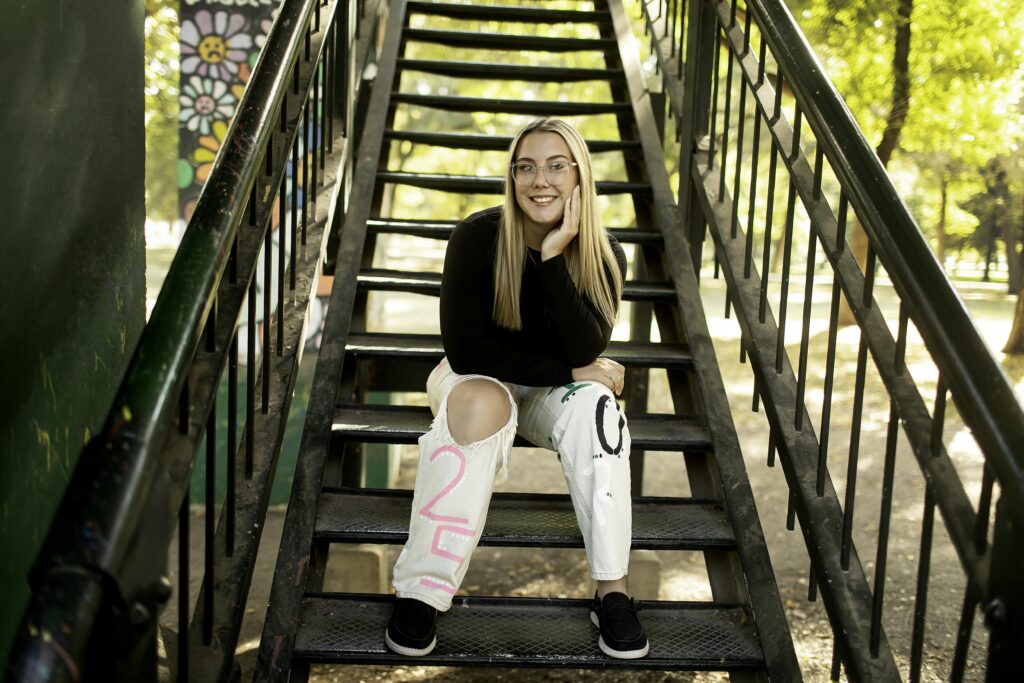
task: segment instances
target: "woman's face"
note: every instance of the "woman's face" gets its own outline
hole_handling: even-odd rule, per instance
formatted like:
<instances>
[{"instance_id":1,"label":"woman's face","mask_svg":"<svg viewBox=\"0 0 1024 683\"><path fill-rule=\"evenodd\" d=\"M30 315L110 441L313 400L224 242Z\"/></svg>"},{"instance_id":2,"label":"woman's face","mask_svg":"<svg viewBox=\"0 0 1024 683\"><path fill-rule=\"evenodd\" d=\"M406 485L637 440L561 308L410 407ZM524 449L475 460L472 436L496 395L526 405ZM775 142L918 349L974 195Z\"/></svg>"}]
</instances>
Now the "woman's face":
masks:
<instances>
[{"instance_id":1,"label":"woman's face","mask_svg":"<svg viewBox=\"0 0 1024 683\"><path fill-rule=\"evenodd\" d=\"M515 198L524 215L524 222L548 231L560 224L564 213L565 203L578 183L578 169L572 166L559 178L551 178L552 174L548 169L549 165L556 162L570 163L574 161L568 146L559 134L551 132L533 132L521 139L514 160L516 162L530 162L538 168L533 182L520 182L520 178L514 181Z\"/></svg>"}]
</instances>

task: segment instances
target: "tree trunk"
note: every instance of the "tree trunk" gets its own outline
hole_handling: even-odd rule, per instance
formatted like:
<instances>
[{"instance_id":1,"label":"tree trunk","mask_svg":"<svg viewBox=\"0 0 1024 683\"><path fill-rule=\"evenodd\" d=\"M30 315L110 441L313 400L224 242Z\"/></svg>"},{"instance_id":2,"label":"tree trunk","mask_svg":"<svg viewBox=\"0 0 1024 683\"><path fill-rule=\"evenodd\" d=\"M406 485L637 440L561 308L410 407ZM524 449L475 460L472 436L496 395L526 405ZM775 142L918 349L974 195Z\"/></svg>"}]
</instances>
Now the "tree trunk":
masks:
<instances>
[{"instance_id":1,"label":"tree trunk","mask_svg":"<svg viewBox=\"0 0 1024 683\"><path fill-rule=\"evenodd\" d=\"M1024 297L1019 294L1011 330L1009 337L1003 349L1003 353L1017 355L1024 354Z\"/></svg>"},{"instance_id":2,"label":"tree trunk","mask_svg":"<svg viewBox=\"0 0 1024 683\"><path fill-rule=\"evenodd\" d=\"M948 193L948 178L944 173L940 179L940 187L941 197L939 221L936 230L936 253L939 263L945 268L946 227L947 221Z\"/></svg>"},{"instance_id":3,"label":"tree trunk","mask_svg":"<svg viewBox=\"0 0 1024 683\"><path fill-rule=\"evenodd\" d=\"M885 169L899 144L899 140L906 118L909 104L910 90L909 57L911 38L911 17L913 6L913 0L898 0L892 64L893 74L893 87L889 115L880 141L875 152ZM859 221L854 219L851 211L850 229L850 244L854 254L863 271L866 265L869 241ZM840 312L839 323L845 325L852 324L856 321L844 297Z\"/></svg>"}]
</instances>

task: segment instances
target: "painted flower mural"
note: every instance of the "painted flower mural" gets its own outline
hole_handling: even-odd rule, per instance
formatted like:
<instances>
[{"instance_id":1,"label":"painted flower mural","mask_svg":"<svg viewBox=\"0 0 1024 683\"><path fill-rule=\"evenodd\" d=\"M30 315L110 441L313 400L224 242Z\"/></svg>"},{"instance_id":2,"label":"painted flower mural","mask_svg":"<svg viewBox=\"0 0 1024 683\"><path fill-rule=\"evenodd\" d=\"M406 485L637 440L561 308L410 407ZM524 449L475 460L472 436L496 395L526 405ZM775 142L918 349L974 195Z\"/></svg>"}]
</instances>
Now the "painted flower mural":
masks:
<instances>
[{"instance_id":1,"label":"painted flower mural","mask_svg":"<svg viewBox=\"0 0 1024 683\"><path fill-rule=\"evenodd\" d=\"M228 84L223 81L193 75L182 87L179 97L180 109L179 121L185 124L186 129L204 135L210 135L212 124L218 120L229 120L234 112L237 99Z\"/></svg>"},{"instance_id":2,"label":"painted flower mural","mask_svg":"<svg viewBox=\"0 0 1024 683\"><path fill-rule=\"evenodd\" d=\"M253 42L251 34L243 32L248 20L243 14L220 11L199 10L193 20L184 20L181 29L181 68L184 75L195 73L229 82L235 78L240 64L247 61Z\"/></svg>"},{"instance_id":3,"label":"painted flower mural","mask_svg":"<svg viewBox=\"0 0 1024 683\"><path fill-rule=\"evenodd\" d=\"M227 135L228 125L225 121L215 121L212 126L213 136L200 136L198 142L199 147L192 152L192 158L197 166L195 180L204 184L210 173L219 149Z\"/></svg>"}]
</instances>

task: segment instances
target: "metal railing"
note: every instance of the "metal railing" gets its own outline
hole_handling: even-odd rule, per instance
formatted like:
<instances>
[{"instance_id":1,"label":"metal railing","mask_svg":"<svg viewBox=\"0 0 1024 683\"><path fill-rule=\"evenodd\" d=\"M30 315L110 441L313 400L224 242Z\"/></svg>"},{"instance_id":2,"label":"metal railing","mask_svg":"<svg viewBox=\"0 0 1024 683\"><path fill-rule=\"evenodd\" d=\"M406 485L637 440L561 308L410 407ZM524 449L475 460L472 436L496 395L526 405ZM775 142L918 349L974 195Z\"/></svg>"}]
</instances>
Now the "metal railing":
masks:
<instances>
[{"instance_id":1,"label":"metal railing","mask_svg":"<svg viewBox=\"0 0 1024 683\"><path fill-rule=\"evenodd\" d=\"M964 590L948 676L956 681L964 677L977 609L981 605L989 630L987 675L995 680L1016 671L1021 652L1023 603L1012 579L1024 570L1018 530L1024 529L1024 415L1010 385L883 168L784 5L778 0L658 0L640 3L679 138L680 206L696 268L701 264L705 232L713 243L716 278L720 268L727 285L727 313L734 308L741 333L740 362L749 360L754 376L754 410L763 402L770 429L769 465L777 452L790 490L789 529L799 520L810 559L809 600L820 590L835 637L833 679L843 663L851 680L896 680L904 661L911 680L921 680L936 509L962 568ZM923 492L913 620L909 641L890 648L883 622L897 453L912 453ZM888 408L877 533L872 535L854 520L860 452L866 414L867 385L877 388ZM845 305L859 329L846 468L842 503L834 487L829 464L839 446L833 411L840 316ZM943 438L949 396L984 460L976 505L964 486L970 480L963 459L950 455ZM817 271L832 275L826 349L812 343L810 332ZM794 253L805 248L799 345L786 340L791 293ZM934 403L909 373L907 345L936 370ZM874 545L873 576L869 584L853 541L854 534ZM862 225L868 247L859 261L854 229ZM821 378L821 404L808 400L810 382ZM882 313L893 296L897 300L895 316ZM998 493L994 529L990 530L991 504ZM776 199L776 188L786 188L784 209ZM770 275L774 253L780 275ZM914 346L911 325L923 341Z\"/></svg>"},{"instance_id":2,"label":"metal railing","mask_svg":"<svg viewBox=\"0 0 1024 683\"><path fill-rule=\"evenodd\" d=\"M234 655L303 345L308 305L317 282L329 233L337 227L343 211L346 161L360 67L359 35L371 32L361 20L365 3L340 0L284 0L253 74L102 429L84 449L31 575L32 596L10 656L6 681L156 681L159 613L175 592L168 576L168 553L177 525L178 565L176 661L177 680L227 680L235 666ZM203 584L191 620L189 588L189 484L199 448L205 452L206 501ZM226 495L218 513L216 471L226 470ZM227 406L217 404L218 388L227 393ZM221 423L226 423L226 440L216 438ZM240 342L247 352L240 364Z\"/></svg>"}]
</instances>

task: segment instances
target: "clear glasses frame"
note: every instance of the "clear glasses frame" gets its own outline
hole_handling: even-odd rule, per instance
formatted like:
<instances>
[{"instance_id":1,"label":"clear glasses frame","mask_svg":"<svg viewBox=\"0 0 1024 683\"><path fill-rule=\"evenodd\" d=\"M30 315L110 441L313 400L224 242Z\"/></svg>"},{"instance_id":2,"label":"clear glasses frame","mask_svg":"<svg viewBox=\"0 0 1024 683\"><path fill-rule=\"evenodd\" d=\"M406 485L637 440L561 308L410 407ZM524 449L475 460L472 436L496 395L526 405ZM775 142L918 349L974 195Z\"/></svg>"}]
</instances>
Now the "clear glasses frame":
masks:
<instances>
[{"instance_id":1,"label":"clear glasses frame","mask_svg":"<svg viewBox=\"0 0 1024 683\"><path fill-rule=\"evenodd\" d=\"M529 162L519 161L508 164L515 183L522 185L530 185L534 183L539 170L550 184L558 185L565 181L570 168L577 167L579 163L568 161L555 161L542 166Z\"/></svg>"}]
</instances>

